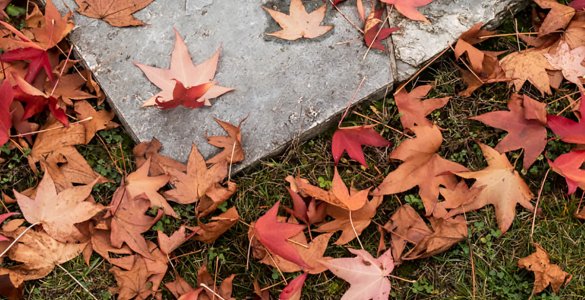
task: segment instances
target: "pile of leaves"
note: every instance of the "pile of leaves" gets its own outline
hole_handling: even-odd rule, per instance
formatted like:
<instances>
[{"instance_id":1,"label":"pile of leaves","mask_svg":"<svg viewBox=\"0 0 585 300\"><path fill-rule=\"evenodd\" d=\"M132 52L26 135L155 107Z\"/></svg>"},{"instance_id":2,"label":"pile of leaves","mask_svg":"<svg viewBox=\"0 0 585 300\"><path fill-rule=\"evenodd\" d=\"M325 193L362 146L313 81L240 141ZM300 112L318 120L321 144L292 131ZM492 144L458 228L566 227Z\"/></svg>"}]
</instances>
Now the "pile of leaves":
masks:
<instances>
[{"instance_id":1,"label":"pile of leaves","mask_svg":"<svg viewBox=\"0 0 585 300\"><path fill-rule=\"evenodd\" d=\"M5 203L18 205L20 213L8 211L0 216L1 293L10 298L20 298L24 281L43 278L57 266L82 254L88 266L92 255L99 255L109 263L118 286L111 290L121 299L163 298L162 285L178 299L231 299L233 274L218 284L204 266L198 272L195 288L173 269L173 281L162 282L176 250L188 240L211 244L241 219L235 207L227 208L226 201L237 191L237 184L231 181L231 165L245 160L240 127L215 119L228 135L208 137L208 142L222 151L206 160L193 144L186 164L160 154L161 144L156 140L134 147L136 170L125 175L110 200L97 202L92 195L94 186L110 181L94 171L74 146L90 143L98 131L116 127L112 113L101 108L105 97L88 71L80 70L63 38L73 29L71 14L61 15L49 0L44 13L34 4L19 28L1 20L0 39L2 70L0 88L0 143L28 152L29 166L43 177L38 186L3 197ZM287 214L279 213L279 201L249 225L250 256L261 263L277 269L287 286L280 292L281 299L301 299L303 283L309 276L329 271L350 284L343 299L386 299L390 296L392 272L405 262L430 257L445 251L469 236L465 213L493 204L499 229L503 234L513 226L517 204L537 215L533 193L505 153L521 149L526 170L546 151L548 128L564 142L576 144L575 149L549 162L551 169L566 178L570 194L585 186L582 167L585 157L581 120L585 111L585 102L572 99L566 110L578 119L547 114L547 105L527 95L513 94L508 101L508 110L490 112L469 118L509 132L494 148L478 141L488 166L474 171L437 153L443 143L442 130L427 117L451 101L449 97L424 99L433 87L425 84L409 91L402 87L394 93L404 139L395 147L375 130L376 125L341 127L342 121L333 135L331 153L336 166L329 190L321 188L298 174L286 178L292 207L283 207ZM508 81L518 92L527 81L545 96L564 84L575 84L585 99L582 83L585 53L584 11L549 0L534 0L544 10L535 10L533 22L537 34L517 34L530 48L513 53L479 50L479 44L495 35L478 24L458 38L453 50L467 87L460 95L470 95L483 84ZM232 90L213 83L220 50L200 65L194 65L178 31L169 70L136 64L162 91L144 103L166 109L179 107L196 108L209 104L209 100ZM368 169L368 163L362 150L363 145L389 149L388 159L400 162L378 185L359 190L345 184L337 165L344 153ZM272 35L289 40L321 36L332 28L320 25L326 12L325 6L308 14L300 0L292 0L289 15L264 8L284 29ZM407 203L396 209L381 228L381 239L375 256L364 249L359 236L371 223L386 196L413 190L420 195L425 211L421 214ZM518 265L535 273L534 294L541 292L550 284L555 293L572 278L551 261L543 248L535 243L536 253L518 261ZM367 19L361 0L356 5L364 27L366 46L383 50L382 40L392 32L381 19L383 10L372 8ZM113 14L93 10L92 0L78 1L80 12L118 26L141 26L131 15L152 1L132 1L132 9L122 9ZM414 8L432 1L383 1L405 16L418 21L428 21ZM164 215L184 224L170 235L158 230L156 240L144 237ZM353 257L329 257L325 255L333 236L337 246L356 240L361 249L346 249ZM184 205L194 205L194 213L184 220L175 209ZM254 282L256 298L269 299L269 290ZM283 273L295 273L297 277L289 282ZM583 219L585 210L574 213Z\"/></svg>"}]
</instances>

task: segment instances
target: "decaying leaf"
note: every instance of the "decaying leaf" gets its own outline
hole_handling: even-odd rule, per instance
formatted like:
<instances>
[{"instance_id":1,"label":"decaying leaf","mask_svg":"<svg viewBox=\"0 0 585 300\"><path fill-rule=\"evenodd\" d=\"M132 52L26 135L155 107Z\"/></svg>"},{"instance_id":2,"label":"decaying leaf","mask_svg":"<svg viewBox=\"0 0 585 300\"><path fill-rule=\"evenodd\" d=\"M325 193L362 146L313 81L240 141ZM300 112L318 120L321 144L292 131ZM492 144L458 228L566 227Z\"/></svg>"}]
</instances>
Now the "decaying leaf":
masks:
<instances>
[{"instance_id":1,"label":"decaying leaf","mask_svg":"<svg viewBox=\"0 0 585 300\"><path fill-rule=\"evenodd\" d=\"M268 12L273 19L279 24L282 30L272 33L268 33L268 35L287 40L296 40L300 38L305 38L309 39L318 37L326 33L331 30L334 26L322 26L320 25L324 18L327 9L326 4L322 6L310 13L307 12L301 0L291 0L289 11L289 15L264 7L262 8Z\"/></svg>"},{"instance_id":2,"label":"decaying leaf","mask_svg":"<svg viewBox=\"0 0 585 300\"><path fill-rule=\"evenodd\" d=\"M582 64L585 58L585 46L578 47L570 50L568 43L562 42L557 46L555 54L544 53L544 55L553 68L557 70L561 70L564 78L582 88L581 78L585 75L585 68Z\"/></svg>"},{"instance_id":3,"label":"decaying leaf","mask_svg":"<svg viewBox=\"0 0 585 300\"><path fill-rule=\"evenodd\" d=\"M198 226L193 239L206 243L212 243L216 240L228 230L237 223L240 217L235 206L229 209L223 213L215 217L211 217L211 222L205 223L200 223Z\"/></svg>"},{"instance_id":4,"label":"decaying leaf","mask_svg":"<svg viewBox=\"0 0 585 300\"><path fill-rule=\"evenodd\" d=\"M572 276L568 273L563 271L558 265L550 263L549 257L546 251L538 244L534 243L536 250L536 252L528 256L518 260L518 267L534 272L535 279L532 294L537 294L542 292L547 286L551 285L553 292L558 293L560 288L564 284L568 284Z\"/></svg>"},{"instance_id":5,"label":"decaying leaf","mask_svg":"<svg viewBox=\"0 0 585 300\"><path fill-rule=\"evenodd\" d=\"M133 150L133 154L136 162L136 167L140 168L149 158L151 163L149 173L152 176L158 176L166 173L166 169L173 169L180 172L186 172L187 169L185 165L169 157L159 153L163 145L154 137L150 142L143 142L135 146Z\"/></svg>"},{"instance_id":6,"label":"decaying leaf","mask_svg":"<svg viewBox=\"0 0 585 300\"><path fill-rule=\"evenodd\" d=\"M423 238L432 234L432 230L430 230L424 221L416 211L410 205L406 204L399 207L393 214L388 222L384 225L384 229L391 233L392 248L392 252L394 260L397 263L401 262L402 253L404 252L407 242L415 243L416 244L420 243Z\"/></svg>"},{"instance_id":7,"label":"decaying leaf","mask_svg":"<svg viewBox=\"0 0 585 300\"><path fill-rule=\"evenodd\" d=\"M500 61L501 66L507 77L511 79L515 87L516 91L520 91L524 83L528 81L540 91L542 95L547 94L551 94L551 84L547 70L554 70L544 55L546 51L532 48L526 50L509 54Z\"/></svg>"},{"instance_id":8,"label":"decaying leaf","mask_svg":"<svg viewBox=\"0 0 585 300\"><path fill-rule=\"evenodd\" d=\"M551 33L560 29L564 29L569 23L573 17L575 13L575 9L569 6L564 5L560 3L555 0L534 0L540 7L546 9L550 9L550 10L540 26L538 33L540 37L541 36Z\"/></svg>"},{"instance_id":9,"label":"decaying leaf","mask_svg":"<svg viewBox=\"0 0 585 300\"><path fill-rule=\"evenodd\" d=\"M96 111L87 101L79 101L74 104L76 114L80 120L87 119L91 117L91 120L81 123L85 127L86 131L86 144L90 142L98 131L111 129L119 126L120 125L112 121L115 115L114 112L109 112L105 110Z\"/></svg>"}]
</instances>

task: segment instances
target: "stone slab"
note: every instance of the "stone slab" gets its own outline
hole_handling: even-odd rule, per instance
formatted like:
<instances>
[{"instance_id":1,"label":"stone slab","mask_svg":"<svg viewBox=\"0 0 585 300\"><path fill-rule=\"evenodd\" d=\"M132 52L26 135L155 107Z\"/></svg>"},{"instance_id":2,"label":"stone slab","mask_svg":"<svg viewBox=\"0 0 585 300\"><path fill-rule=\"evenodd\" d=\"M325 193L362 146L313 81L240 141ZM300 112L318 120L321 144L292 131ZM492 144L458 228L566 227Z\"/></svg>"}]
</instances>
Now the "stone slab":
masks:
<instances>
[{"instance_id":1,"label":"stone slab","mask_svg":"<svg viewBox=\"0 0 585 300\"><path fill-rule=\"evenodd\" d=\"M211 117L216 117L236 124L247 117L242 129L247 159L238 169L252 164L263 158L280 150L295 138L307 136L317 131L345 109L354 91L364 78L363 84L353 102L358 102L371 97L380 97L397 80L406 78L413 74L422 63L452 43L459 34L477 22L487 22L519 0L437 0L421 10L432 21L431 25L417 23L398 17L391 22L404 29L390 40L390 53L370 51L364 61L362 57L366 51L359 33L338 13L329 8L324 23L336 26L333 31L318 39L290 42L278 40L264 34L278 30L276 23L261 9L262 5L288 9L288 0L261 1L195 0L159 0L135 15L146 22L148 26L133 28L113 28L104 22L75 14L76 28L71 36L76 51L95 75L129 133L139 142L156 137L164 144L164 153L185 161L192 142L197 144L204 155L210 155L216 150L205 143L205 135L224 134ZM158 91L132 62L168 68L174 40L173 26L181 32L196 63L208 58L219 46L223 48L216 79L219 84L236 89L214 101L211 107L197 110L177 109L163 111L153 108L141 108L141 103ZM347 16L357 21L351 0L339 7ZM76 7L74 0L54 1L63 10ZM312 9L321 4L321 0L306 1Z\"/></svg>"}]
</instances>

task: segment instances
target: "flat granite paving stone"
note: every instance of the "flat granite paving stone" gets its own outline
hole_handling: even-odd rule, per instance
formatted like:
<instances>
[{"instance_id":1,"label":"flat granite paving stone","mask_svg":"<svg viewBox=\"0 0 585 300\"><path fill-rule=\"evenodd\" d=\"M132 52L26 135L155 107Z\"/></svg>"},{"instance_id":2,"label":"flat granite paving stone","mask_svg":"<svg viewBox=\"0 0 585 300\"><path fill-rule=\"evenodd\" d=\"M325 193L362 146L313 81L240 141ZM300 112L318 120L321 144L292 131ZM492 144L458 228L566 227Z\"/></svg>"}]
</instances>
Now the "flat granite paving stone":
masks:
<instances>
[{"instance_id":1,"label":"flat granite paving stone","mask_svg":"<svg viewBox=\"0 0 585 300\"><path fill-rule=\"evenodd\" d=\"M285 147L291 140L313 134L344 110L361 81L362 85L353 101L355 103L371 97L382 97L398 76L403 79L413 74L420 64L452 43L458 35L477 22L488 22L515 0L436 0L429 6L420 10L428 16L437 4L443 16L431 15L432 24L423 24L397 17L391 24L403 27L397 38L398 46L391 47L389 52L372 51L363 59L366 50L360 33L337 12L329 6L323 25L335 25L334 29L320 38L309 40L285 41L264 35L280 29L261 6L288 11L289 0L264 1L190 0L162 0L154 2L135 16L149 25L141 27L115 28L102 21L75 14L76 28L70 38L78 54L85 62L103 88L123 124L137 141L148 141L154 136L162 142L164 153L183 161L187 158L192 142L196 143L203 154L209 156L218 150L206 143L206 135L224 135L222 130L213 120L212 116L235 124L247 117L242 126L242 133L246 159L237 169L253 164ZM236 90L211 101L213 106L192 110L180 108L163 111L152 107L142 108L142 103L159 91L132 62L136 62L168 69L174 41L173 27L177 29L184 38L195 63L199 63L211 56L218 47L223 48L215 80L219 84ZM351 19L358 20L353 3L343 3L339 8ZM54 1L63 12L77 7L73 0ZM323 0L304 1L310 11L323 4ZM399 70L395 68L393 48L399 48L398 57ZM477 6L480 1L485 9L469 13L469 6ZM444 33L427 42L425 34ZM459 23L452 27L453 17Z\"/></svg>"}]
</instances>

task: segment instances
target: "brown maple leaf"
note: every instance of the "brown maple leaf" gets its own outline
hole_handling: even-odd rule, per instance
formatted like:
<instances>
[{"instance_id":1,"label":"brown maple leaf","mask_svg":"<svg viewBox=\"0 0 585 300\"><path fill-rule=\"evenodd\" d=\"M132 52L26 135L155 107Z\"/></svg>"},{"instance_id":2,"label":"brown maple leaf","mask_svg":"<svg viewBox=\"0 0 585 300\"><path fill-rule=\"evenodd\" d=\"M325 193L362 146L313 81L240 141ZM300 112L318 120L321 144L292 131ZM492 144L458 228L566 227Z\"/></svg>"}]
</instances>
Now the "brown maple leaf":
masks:
<instances>
[{"instance_id":1,"label":"brown maple leaf","mask_svg":"<svg viewBox=\"0 0 585 300\"><path fill-rule=\"evenodd\" d=\"M557 2L556 0L534 0L540 7L546 9L550 9L550 10L540 26L538 33L539 36L547 35L561 29L564 29L569 23L573 17L575 13L575 9Z\"/></svg>"},{"instance_id":2,"label":"brown maple leaf","mask_svg":"<svg viewBox=\"0 0 585 300\"><path fill-rule=\"evenodd\" d=\"M182 83L185 87L189 88L213 81L217 68L220 52L220 48L210 58L198 65L194 65L191 59L187 46L179 33L175 29L175 37L176 39L173 51L171 55L170 69L162 69L137 63L134 64L141 69L150 81L162 90L143 103L143 106L151 106L156 105L156 101L163 102L168 101L173 99L173 92L176 86L177 81ZM214 84L198 101L210 106L209 100L218 97L234 89L224 87Z\"/></svg>"},{"instance_id":3,"label":"brown maple leaf","mask_svg":"<svg viewBox=\"0 0 585 300\"><path fill-rule=\"evenodd\" d=\"M326 232L331 233L339 231L343 231L335 243L337 245L344 245L356 238L356 232L359 236L364 229L368 227L377 211L378 206L382 203L383 197L379 196L375 196L360 209L356 211L351 212L351 221L350 218L350 211L335 206L329 205L326 210L328 215L335 219L321 225L315 230L318 232Z\"/></svg>"},{"instance_id":4,"label":"brown maple leaf","mask_svg":"<svg viewBox=\"0 0 585 300\"><path fill-rule=\"evenodd\" d=\"M86 139L85 128L82 124L72 124L68 127L63 127L63 125L54 119L51 119L40 129L44 131L37 135L29 157L29 163L34 170L35 168L31 165L44 159L44 155L64 147L77 145L81 144L85 144Z\"/></svg>"},{"instance_id":5,"label":"brown maple leaf","mask_svg":"<svg viewBox=\"0 0 585 300\"><path fill-rule=\"evenodd\" d=\"M184 278L179 275L176 275L174 281L169 282L165 283L165 286L171 293L175 298L179 299L182 295L187 294L195 290Z\"/></svg>"},{"instance_id":6,"label":"brown maple leaf","mask_svg":"<svg viewBox=\"0 0 585 300\"><path fill-rule=\"evenodd\" d=\"M66 74L59 77L56 81L56 83L49 81L45 82L44 90L49 92L56 98L62 101L67 105L73 105L73 100L81 100L95 98L97 97L80 89L86 84L86 79L82 77L79 73L73 73L71 74Z\"/></svg>"},{"instance_id":7,"label":"brown maple leaf","mask_svg":"<svg viewBox=\"0 0 585 300\"><path fill-rule=\"evenodd\" d=\"M196 231L189 234L187 232L187 227L183 225L169 237L162 231L157 229L157 234L158 244L161 250L164 254L169 255L175 250L188 240L194 235L195 235Z\"/></svg>"},{"instance_id":8,"label":"brown maple leaf","mask_svg":"<svg viewBox=\"0 0 585 300\"><path fill-rule=\"evenodd\" d=\"M392 248L392 252L395 263L400 263L402 255L406 246L407 242L417 244L421 242L423 238L432 234L432 230L430 230L424 221L411 205L406 204L399 207L390 218L390 220L382 227L391 234Z\"/></svg>"},{"instance_id":9,"label":"brown maple leaf","mask_svg":"<svg viewBox=\"0 0 585 300\"><path fill-rule=\"evenodd\" d=\"M117 267L112 267L110 271L114 276L118 285L116 292L118 295L117 299L121 299L128 300L137 298L138 299L148 299L152 294L151 286L154 284L149 279L152 275L148 272L146 259L139 255L135 255L135 259L134 264L130 270L123 270Z\"/></svg>"},{"instance_id":10,"label":"brown maple leaf","mask_svg":"<svg viewBox=\"0 0 585 300\"><path fill-rule=\"evenodd\" d=\"M227 176L228 170L228 166L226 160L213 165L208 169L205 160L194 143L192 145L188 160L186 173L170 168L166 172L170 177L170 182L175 188L164 193L172 201L182 204L188 204L197 202L200 198L205 197L215 184L221 182Z\"/></svg>"},{"instance_id":11,"label":"brown maple leaf","mask_svg":"<svg viewBox=\"0 0 585 300\"><path fill-rule=\"evenodd\" d=\"M397 169L387 175L378 188L373 191L373 195L383 195L394 194L406 191L416 186L419 186L419 193L425 207L426 215L431 215L438 200L440 186L449 187L455 186L457 182L456 177L451 173L467 171L466 168L454 162L445 159L436 153L439 149L443 139L440 131L437 126L415 126L410 129L416 134L416 138L410 139L402 142L390 155L390 159L396 159L404 161Z\"/></svg>"},{"instance_id":12,"label":"brown maple leaf","mask_svg":"<svg viewBox=\"0 0 585 300\"><path fill-rule=\"evenodd\" d=\"M147 176L150 168L150 160L147 160L141 167L126 177L126 189L131 199L143 194L148 198L151 204L151 207L157 207L162 209L166 215L169 215L179 219L179 217L163 196L158 193L159 189L166 185L169 180L169 175Z\"/></svg>"},{"instance_id":13,"label":"brown maple leaf","mask_svg":"<svg viewBox=\"0 0 585 300\"><path fill-rule=\"evenodd\" d=\"M16 199L24 216L29 223L37 223L42 225L44 230L53 238L62 242L76 242L84 239L85 237L75 225L90 219L105 208L100 205L86 200L89 196L96 181L88 185L72 187L61 192L57 193L54 183L49 173L45 173L36 191L36 196L34 200L15 191Z\"/></svg>"},{"instance_id":14,"label":"brown maple leaf","mask_svg":"<svg viewBox=\"0 0 585 300\"><path fill-rule=\"evenodd\" d=\"M54 5L51 0L46 0L45 13L43 18L39 22L40 26L28 30L34 35L34 44L28 46L36 48L39 47L45 50L50 49L54 47L69 34L74 27L74 24L71 19L73 13L69 12L66 15L62 16Z\"/></svg>"},{"instance_id":15,"label":"brown maple leaf","mask_svg":"<svg viewBox=\"0 0 585 300\"><path fill-rule=\"evenodd\" d=\"M490 204L494 205L497 222L501 232L504 233L510 228L516 214L516 205L519 204L530 211L534 210L533 206L530 202L533 196L529 188L519 174L510 163L505 155L486 145L480 144L481 149L489 167L482 170L473 172L460 172L456 175L468 179L472 178L477 180L472 187L482 189L473 201L451 211L447 214L447 218L466 212L476 210Z\"/></svg>"},{"instance_id":16,"label":"brown maple leaf","mask_svg":"<svg viewBox=\"0 0 585 300\"><path fill-rule=\"evenodd\" d=\"M229 209L223 213L217 216L211 218L211 222L205 223L201 223L196 227L194 239L206 243L212 243L220 237L224 233L237 223L240 218L235 206Z\"/></svg>"},{"instance_id":17,"label":"brown maple leaf","mask_svg":"<svg viewBox=\"0 0 585 300\"><path fill-rule=\"evenodd\" d=\"M91 250L96 252L111 264L126 270L130 270L133 266L135 261L136 255L131 255L135 253L126 245L122 245L122 247L114 247L112 244L110 239L111 233L110 231L96 229L91 232ZM91 253L90 251L85 257L86 264L90 265Z\"/></svg>"},{"instance_id":18,"label":"brown maple leaf","mask_svg":"<svg viewBox=\"0 0 585 300\"><path fill-rule=\"evenodd\" d=\"M476 74L480 74L484 72L484 67L485 53L473 46L476 44L485 40L481 37L488 36L494 34L494 32L481 29L483 25L482 23L478 23L471 27L468 31L461 34L454 48L454 52L456 59L460 59L465 53L470 64L471 68Z\"/></svg>"},{"instance_id":19,"label":"brown maple leaf","mask_svg":"<svg viewBox=\"0 0 585 300\"><path fill-rule=\"evenodd\" d=\"M41 165L44 170L50 174L54 181L58 192L74 186L74 184L89 184L97 180L97 183L104 183L109 181L104 177L94 171L82 155L77 150L74 146L66 146L58 149L48 154Z\"/></svg>"},{"instance_id":20,"label":"brown maple leaf","mask_svg":"<svg viewBox=\"0 0 585 300\"><path fill-rule=\"evenodd\" d=\"M458 216L454 218L446 218L431 216L429 220L433 229L431 234L425 236L408 252L401 258L405 260L412 260L429 257L445 251L460 241L465 239L468 235L467 222L463 216Z\"/></svg>"},{"instance_id":21,"label":"brown maple leaf","mask_svg":"<svg viewBox=\"0 0 585 300\"><path fill-rule=\"evenodd\" d=\"M367 203L368 195L370 188L358 191L352 189L348 189L338 172L337 167L335 167L331 189L327 191L315 186L309 184L307 180L299 177L293 179L290 175L286 180L290 182L292 187L294 182L294 185L292 189L299 192L303 196L309 196L328 203L334 206L339 207L345 210L355 211L360 209Z\"/></svg>"},{"instance_id":22,"label":"brown maple leaf","mask_svg":"<svg viewBox=\"0 0 585 300\"><path fill-rule=\"evenodd\" d=\"M75 0L78 6L77 12L88 17L103 20L113 26L119 27L136 26L141 26L145 24L144 22L133 17L133 14L143 9L153 2L155 0L120 0L116 1L102 0Z\"/></svg>"},{"instance_id":23,"label":"brown maple leaf","mask_svg":"<svg viewBox=\"0 0 585 300\"><path fill-rule=\"evenodd\" d=\"M554 69L561 70L564 78L580 87L583 87L581 80L585 74L585 67L581 64L585 58L585 46L578 47L571 50L566 42L560 42L556 49L556 53L552 54L547 53L543 54Z\"/></svg>"},{"instance_id":24,"label":"brown maple leaf","mask_svg":"<svg viewBox=\"0 0 585 300\"><path fill-rule=\"evenodd\" d=\"M426 118L431 112L446 105L450 98L450 97L428 99L424 101L421 101L428 93L432 89L432 85L422 85L424 86L419 86L409 92L404 89L402 89L394 95L396 105L400 113L400 120L404 129L409 129L416 125L423 126L431 126L433 123Z\"/></svg>"},{"instance_id":25,"label":"brown maple leaf","mask_svg":"<svg viewBox=\"0 0 585 300\"><path fill-rule=\"evenodd\" d=\"M115 128L120 125L112 121L115 115L115 113L111 111L103 110L97 111L86 101L79 101L74 104L74 108L77 115L80 120L84 120L90 118L92 119L81 123L85 127L86 131L86 144L90 142L98 131L111 129Z\"/></svg>"},{"instance_id":26,"label":"brown maple leaf","mask_svg":"<svg viewBox=\"0 0 585 300\"><path fill-rule=\"evenodd\" d=\"M242 124L245 120L240 121L237 127L227 122L214 118L214 119L226 132L229 136L213 136L207 137L209 144L219 148L224 148L221 152L206 161L209 164L216 164L223 161L230 164L243 161L245 157L245 153L242 146L242 138L240 130Z\"/></svg>"},{"instance_id":27,"label":"brown maple leaf","mask_svg":"<svg viewBox=\"0 0 585 300\"><path fill-rule=\"evenodd\" d=\"M169 157L159 153L163 145L154 137L150 142L144 142L140 143L134 147L133 152L137 168L140 168L147 160L151 161L149 173L152 176L156 176L166 174L165 170L172 169L181 172L186 172L187 168L185 165Z\"/></svg>"},{"instance_id":28,"label":"brown maple leaf","mask_svg":"<svg viewBox=\"0 0 585 300\"><path fill-rule=\"evenodd\" d=\"M544 149L547 143L546 118L547 113L545 107L546 105L531 98L526 95L521 96L514 93L508 103L509 111L496 111L469 118L479 121L487 125L507 131L508 135L497 144L495 149L502 153L519 149L524 149L524 157L523 166L526 170L533 164Z\"/></svg>"},{"instance_id":29,"label":"brown maple leaf","mask_svg":"<svg viewBox=\"0 0 585 300\"><path fill-rule=\"evenodd\" d=\"M264 7L263 8L280 26L282 30L272 33L266 34L272 36L287 40L296 40L300 38L305 38L310 39L318 37L326 33L331 30L334 26L322 26L320 25L324 18L327 9L326 4L322 6L310 13L307 12L301 0L291 0L289 11L289 15Z\"/></svg>"},{"instance_id":30,"label":"brown maple leaf","mask_svg":"<svg viewBox=\"0 0 585 300\"><path fill-rule=\"evenodd\" d=\"M550 263L549 257L546 251L538 243L533 243L536 248L536 252L528 256L518 260L518 267L528 269L526 270L534 272L535 279L532 294L537 294L543 291L547 286L551 285L553 292L557 293L563 284L568 284L572 277L570 274L562 270L558 265Z\"/></svg>"},{"instance_id":31,"label":"brown maple leaf","mask_svg":"<svg viewBox=\"0 0 585 300\"><path fill-rule=\"evenodd\" d=\"M507 77L511 79L515 87L516 91L520 91L524 83L528 81L540 91L542 95L547 94L551 94L551 84L547 70L554 70L554 67L550 65L545 56L546 50L540 50L532 48L526 50L509 54L499 62Z\"/></svg>"}]
</instances>

